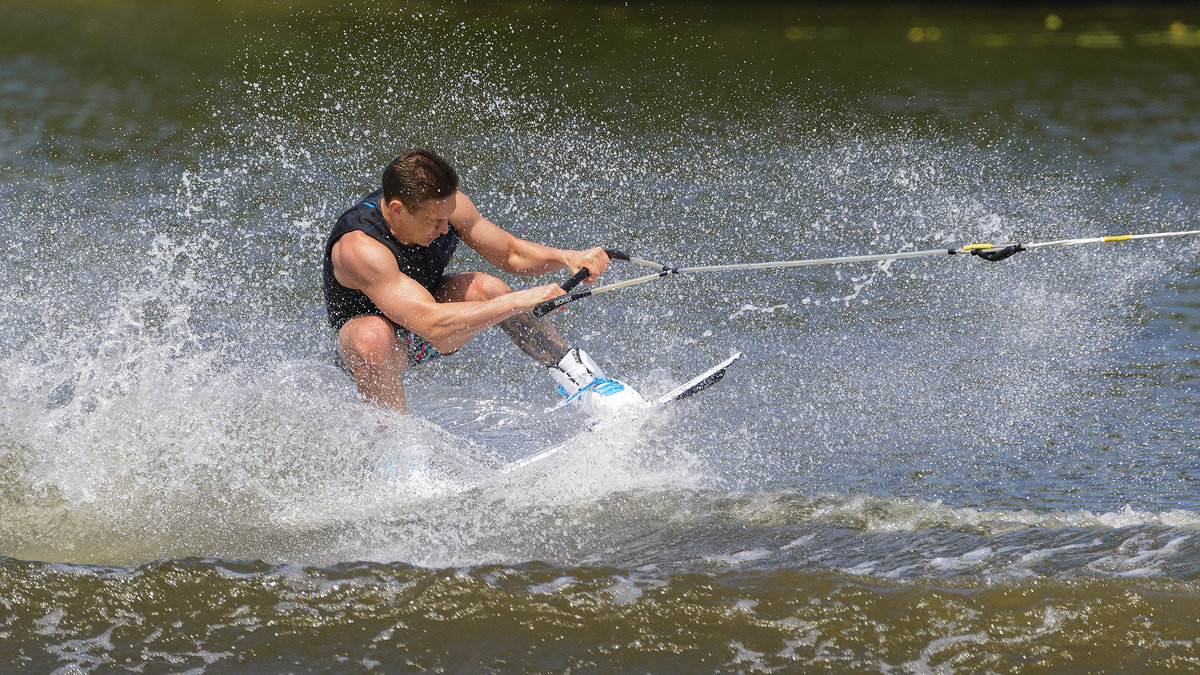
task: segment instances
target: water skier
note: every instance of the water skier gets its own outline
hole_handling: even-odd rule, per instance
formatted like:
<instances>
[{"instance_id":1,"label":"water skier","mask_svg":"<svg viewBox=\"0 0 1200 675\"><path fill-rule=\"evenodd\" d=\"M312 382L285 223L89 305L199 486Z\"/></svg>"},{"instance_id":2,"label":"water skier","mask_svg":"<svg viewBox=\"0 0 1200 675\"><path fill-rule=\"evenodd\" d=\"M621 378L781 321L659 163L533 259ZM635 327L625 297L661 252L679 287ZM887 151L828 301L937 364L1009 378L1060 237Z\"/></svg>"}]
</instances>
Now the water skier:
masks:
<instances>
[{"instance_id":1,"label":"water skier","mask_svg":"<svg viewBox=\"0 0 1200 675\"><path fill-rule=\"evenodd\" d=\"M521 276L535 276L565 268L574 273L585 267L592 273L585 281L594 284L610 262L603 249L573 250L559 249L520 239L483 217L468 197L459 190L459 178L454 168L436 154L416 148L394 159L383 172L382 186L341 215L326 242L323 260L323 284L328 321L335 331L338 351L364 401L403 412L407 408L402 375L409 366L456 351L482 330L498 324L521 350L546 367L564 395L579 400L588 412L603 404L644 403L631 387L608 379L583 350L570 348L545 318L535 318L529 311L541 302L564 294L556 283L513 292L500 278L481 272L444 273L460 240L498 269Z\"/></svg>"}]
</instances>

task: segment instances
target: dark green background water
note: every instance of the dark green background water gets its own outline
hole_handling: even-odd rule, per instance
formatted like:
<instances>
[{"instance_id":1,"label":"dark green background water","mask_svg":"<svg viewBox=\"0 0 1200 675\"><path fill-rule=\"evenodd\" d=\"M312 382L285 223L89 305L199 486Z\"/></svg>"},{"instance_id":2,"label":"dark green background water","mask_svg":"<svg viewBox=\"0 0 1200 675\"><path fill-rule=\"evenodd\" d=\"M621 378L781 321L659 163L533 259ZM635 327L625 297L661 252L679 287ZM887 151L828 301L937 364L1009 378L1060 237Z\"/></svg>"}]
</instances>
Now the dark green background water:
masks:
<instances>
[{"instance_id":1,"label":"dark green background water","mask_svg":"<svg viewBox=\"0 0 1200 675\"><path fill-rule=\"evenodd\" d=\"M483 213L522 236L568 248L603 244L674 265L743 262L1196 228L1200 171L1200 16L1194 8L881 6L298 3L3 2L0 6L0 284L0 599L0 660L28 672L210 672L479 671L1189 672L1200 667L1200 351L1200 246L1194 238L1027 252L995 265L968 258L671 279L586 300L555 316L562 334L647 395L661 393L735 349L746 355L723 384L637 428L582 432L578 416L543 414L556 400L547 377L489 330L456 355L407 374L412 415L389 418L363 407L331 360L318 280L319 249L336 216L375 185L382 165L409 145L426 145L451 158ZM571 449L521 472L500 473L505 463L565 442ZM484 265L464 250L454 270ZM614 264L610 280L638 273Z\"/></svg>"}]
</instances>

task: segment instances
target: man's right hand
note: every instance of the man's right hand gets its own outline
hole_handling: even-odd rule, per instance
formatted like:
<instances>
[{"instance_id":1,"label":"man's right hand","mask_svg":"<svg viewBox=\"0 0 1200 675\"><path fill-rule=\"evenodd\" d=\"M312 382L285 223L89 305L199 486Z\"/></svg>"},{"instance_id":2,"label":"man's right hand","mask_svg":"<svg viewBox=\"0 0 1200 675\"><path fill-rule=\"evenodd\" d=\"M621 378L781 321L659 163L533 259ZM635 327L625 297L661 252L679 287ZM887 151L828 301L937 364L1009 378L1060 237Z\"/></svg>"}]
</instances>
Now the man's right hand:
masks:
<instances>
[{"instance_id":1,"label":"man's right hand","mask_svg":"<svg viewBox=\"0 0 1200 675\"><path fill-rule=\"evenodd\" d=\"M543 302L556 298L565 294L562 288L557 284L552 283L519 291L515 291L510 295L516 304L516 306L524 311L532 311L532 309Z\"/></svg>"}]
</instances>

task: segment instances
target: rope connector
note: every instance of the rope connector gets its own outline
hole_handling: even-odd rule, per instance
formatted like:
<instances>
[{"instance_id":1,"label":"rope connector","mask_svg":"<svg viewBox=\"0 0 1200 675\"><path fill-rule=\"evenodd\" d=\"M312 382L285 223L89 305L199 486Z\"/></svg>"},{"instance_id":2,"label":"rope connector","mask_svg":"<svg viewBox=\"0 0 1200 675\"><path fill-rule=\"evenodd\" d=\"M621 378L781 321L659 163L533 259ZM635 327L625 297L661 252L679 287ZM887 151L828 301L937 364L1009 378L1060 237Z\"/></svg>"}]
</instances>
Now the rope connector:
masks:
<instances>
[{"instance_id":1,"label":"rope connector","mask_svg":"<svg viewBox=\"0 0 1200 675\"><path fill-rule=\"evenodd\" d=\"M1027 250L1025 246L1021 244L1014 244L1001 248L978 248L968 247L970 253L987 261L994 262L1003 260L1021 251Z\"/></svg>"}]
</instances>

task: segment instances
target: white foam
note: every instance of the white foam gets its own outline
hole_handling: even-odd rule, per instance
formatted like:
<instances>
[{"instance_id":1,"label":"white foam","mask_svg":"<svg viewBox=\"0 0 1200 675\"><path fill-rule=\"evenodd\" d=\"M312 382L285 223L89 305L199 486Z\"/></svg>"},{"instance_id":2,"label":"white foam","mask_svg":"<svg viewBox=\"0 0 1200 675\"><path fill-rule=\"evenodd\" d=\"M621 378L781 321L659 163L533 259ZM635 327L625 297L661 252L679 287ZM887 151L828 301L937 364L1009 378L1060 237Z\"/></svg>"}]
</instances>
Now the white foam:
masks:
<instances>
[{"instance_id":1,"label":"white foam","mask_svg":"<svg viewBox=\"0 0 1200 675\"><path fill-rule=\"evenodd\" d=\"M542 595L554 594L564 589L569 588L579 583L578 579L568 575L568 576L559 577L545 584L537 584L529 587L529 592L533 594L544 594Z\"/></svg>"},{"instance_id":2,"label":"white foam","mask_svg":"<svg viewBox=\"0 0 1200 675\"><path fill-rule=\"evenodd\" d=\"M1029 528L1047 529L1101 527L1107 529L1118 529L1138 526L1159 525L1177 528L1200 528L1200 513L1178 509L1159 512L1140 510L1127 506L1116 512L1069 511L997 510L949 506L939 500L930 502L904 499L890 499L859 495L849 497L833 496L819 501L812 514L812 519L851 523L868 532L914 532L937 526L983 528L993 532Z\"/></svg>"},{"instance_id":3,"label":"white foam","mask_svg":"<svg viewBox=\"0 0 1200 675\"><path fill-rule=\"evenodd\" d=\"M624 576L613 576L613 582L606 590L609 595L612 602L618 605L626 605L634 603L644 596L644 591L641 584L637 583L632 579Z\"/></svg>"},{"instance_id":4,"label":"white foam","mask_svg":"<svg viewBox=\"0 0 1200 675\"><path fill-rule=\"evenodd\" d=\"M713 561L729 565L740 565L745 563L763 559L772 555L772 551L765 548L757 548L753 549L739 551L729 555L711 557Z\"/></svg>"},{"instance_id":5,"label":"white foam","mask_svg":"<svg viewBox=\"0 0 1200 675\"><path fill-rule=\"evenodd\" d=\"M747 303L742 305L736 312L728 317L728 320L734 320L746 314L756 313L772 315L778 310L788 308L788 304L784 303L768 306L759 306Z\"/></svg>"},{"instance_id":6,"label":"white foam","mask_svg":"<svg viewBox=\"0 0 1200 675\"><path fill-rule=\"evenodd\" d=\"M729 664L738 666L740 668L745 668L749 667L753 670L762 670L764 666L764 661L765 653L747 648L742 642L734 640L730 644L735 653Z\"/></svg>"},{"instance_id":7,"label":"white foam","mask_svg":"<svg viewBox=\"0 0 1200 675\"><path fill-rule=\"evenodd\" d=\"M1194 538L1197 535L1182 535L1175 537L1158 547L1153 547L1146 535L1139 533L1122 543L1114 553L1100 557L1089 564L1089 568L1126 577L1146 577L1160 574L1162 566L1179 553L1184 543Z\"/></svg>"},{"instance_id":8,"label":"white foam","mask_svg":"<svg viewBox=\"0 0 1200 675\"><path fill-rule=\"evenodd\" d=\"M954 672L957 662L971 657L971 652L964 650L971 645L986 645L990 640L988 633L983 631L973 633L944 636L930 641L921 651L919 657L902 665L905 672L926 674ZM948 656L943 653L948 651L955 652Z\"/></svg>"},{"instance_id":9,"label":"white foam","mask_svg":"<svg viewBox=\"0 0 1200 675\"><path fill-rule=\"evenodd\" d=\"M952 557L939 557L929 560L928 565L933 568L944 571L955 571L980 567L995 555L996 551L990 547L981 547L958 556Z\"/></svg>"}]
</instances>

